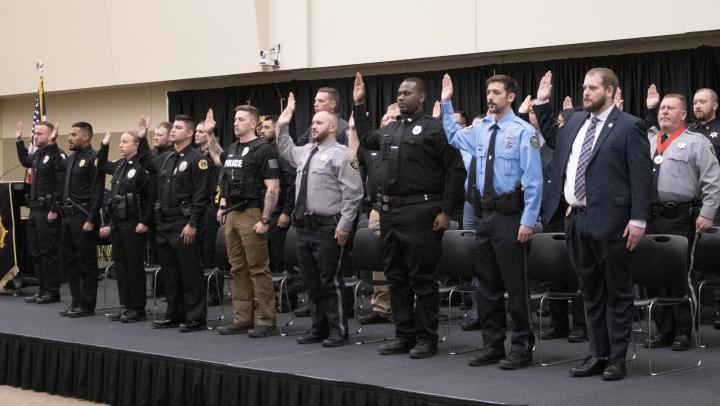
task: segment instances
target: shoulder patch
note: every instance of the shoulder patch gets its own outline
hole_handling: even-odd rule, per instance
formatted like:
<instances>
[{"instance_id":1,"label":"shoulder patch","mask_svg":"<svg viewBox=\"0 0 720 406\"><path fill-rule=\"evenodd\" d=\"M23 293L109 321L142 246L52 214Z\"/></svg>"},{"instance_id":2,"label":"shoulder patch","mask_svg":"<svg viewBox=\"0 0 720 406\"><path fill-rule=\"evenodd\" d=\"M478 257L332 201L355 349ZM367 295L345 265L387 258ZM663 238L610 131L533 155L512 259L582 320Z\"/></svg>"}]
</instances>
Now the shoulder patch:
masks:
<instances>
[{"instance_id":1,"label":"shoulder patch","mask_svg":"<svg viewBox=\"0 0 720 406\"><path fill-rule=\"evenodd\" d=\"M271 169L278 169L279 167L278 160L276 159L268 159L268 167Z\"/></svg>"},{"instance_id":2,"label":"shoulder patch","mask_svg":"<svg viewBox=\"0 0 720 406\"><path fill-rule=\"evenodd\" d=\"M531 148L535 150L539 150L539 141L537 135L534 135L530 137L530 144Z\"/></svg>"},{"instance_id":3,"label":"shoulder patch","mask_svg":"<svg viewBox=\"0 0 720 406\"><path fill-rule=\"evenodd\" d=\"M358 158L355 156L350 158L349 158L348 162L351 168L357 172L360 173L360 166Z\"/></svg>"},{"instance_id":4,"label":"shoulder patch","mask_svg":"<svg viewBox=\"0 0 720 406\"><path fill-rule=\"evenodd\" d=\"M206 159L200 159L198 162L198 168L201 170L207 170L208 168L208 163Z\"/></svg>"}]
</instances>

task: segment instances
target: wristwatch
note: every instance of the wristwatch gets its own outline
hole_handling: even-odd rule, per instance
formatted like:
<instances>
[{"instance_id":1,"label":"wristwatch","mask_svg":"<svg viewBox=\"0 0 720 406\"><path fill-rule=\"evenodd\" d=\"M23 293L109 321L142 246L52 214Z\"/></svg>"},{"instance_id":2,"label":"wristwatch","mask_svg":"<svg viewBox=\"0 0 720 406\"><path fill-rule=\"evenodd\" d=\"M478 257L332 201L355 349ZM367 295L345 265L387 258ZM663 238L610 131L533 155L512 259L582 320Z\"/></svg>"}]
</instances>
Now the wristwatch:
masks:
<instances>
[{"instance_id":1,"label":"wristwatch","mask_svg":"<svg viewBox=\"0 0 720 406\"><path fill-rule=\"evenodd\" d=\"M265 218L262 218L261 221L262 224L267 225L269 224L269 219Z\"/></svg>"}]
</instances>

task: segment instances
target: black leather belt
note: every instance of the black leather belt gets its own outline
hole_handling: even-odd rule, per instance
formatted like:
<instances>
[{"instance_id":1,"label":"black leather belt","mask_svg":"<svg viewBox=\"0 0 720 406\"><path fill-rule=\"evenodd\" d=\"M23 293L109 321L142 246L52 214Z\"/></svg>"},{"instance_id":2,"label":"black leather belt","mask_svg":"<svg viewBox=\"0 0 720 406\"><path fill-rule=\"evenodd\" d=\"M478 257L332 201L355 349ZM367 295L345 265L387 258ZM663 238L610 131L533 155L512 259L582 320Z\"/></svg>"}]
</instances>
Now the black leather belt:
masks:
<instances>
[{"instance_id":1,"label":"black leather belt","mask_svg":"<svg viewBox=\"0 0 720 406\"><path fill-rule=\"evenodd\" d=\"M395 208L415 204L423 203L433 201L439 201L444 199L444 195L440 193L428 193L424 194L420 194L404 196L393 196L378 194L377 199L378 203L374 204L374 208L379 211L389 211L390 208Z\"/></svg>"},{"instance_id":2,"label":"black leather belt","mask_svg":"<svg viewBox=\"0 0 720 406\"><path fill-rule=\"evenodd\" d=\"M582 206L568 206L566 212L566 217L568 217L572 214L585 214L586 210L586 207Z\"/></svg>"},{"instance_id":3,"label":"black leather belt","mask_svg":"<svg viewBox=\"0 0 720 406\"><path fill-rule=\"evenodd\" d=\"M651 217L660 217L672 220L684 215L695 216L699 215L699 206L697 202L665 202L661 203L652 204L650 208L650 213Z\"/></svg>"}]
</instances>

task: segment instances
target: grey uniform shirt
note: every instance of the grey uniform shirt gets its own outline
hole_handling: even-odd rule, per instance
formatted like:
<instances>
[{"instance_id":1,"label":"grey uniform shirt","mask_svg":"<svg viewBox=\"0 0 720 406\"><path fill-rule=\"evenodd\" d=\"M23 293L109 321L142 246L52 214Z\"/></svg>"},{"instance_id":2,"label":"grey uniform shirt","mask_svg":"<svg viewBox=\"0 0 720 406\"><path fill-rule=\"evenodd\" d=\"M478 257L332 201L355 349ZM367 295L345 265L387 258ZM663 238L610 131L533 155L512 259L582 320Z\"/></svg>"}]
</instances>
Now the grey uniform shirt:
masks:
<instances>
[{"instance_id":1,"label":"grey uniform shirt","mask_svg":"<svg viewBox=\"0 0 720 406\"><path fill-rule=\"evenodd\" d=\"M664 150L658 181L658 197L660 202L686 202L699 199L703 202L700 215L712 219L720 205L720 166L714 152L713 146L704 135L686 130ZM654 127L648 131L651 157L656 153L658 130Z\"/></svg>"},{"instance_id":2,"label":"grey uniform shirt","mask_svg":"<svg viewBox=\"0 0 720 406\"><path fill-rule=\"evenodd\" d=\"M331 139L319 145L314 142L301 146L295 146L288 132L288 125L279 127L277 139L279 150L282 158L297 168L296 181L296 201L304 169L312 149L317 145L318 149L310 162L307 190L307 209L317 215L325 216L342 215L337 225L346 231L350 231L364 195L360 173L349 165L349 153L347 147Z\"/></svg>"}]
</instances>

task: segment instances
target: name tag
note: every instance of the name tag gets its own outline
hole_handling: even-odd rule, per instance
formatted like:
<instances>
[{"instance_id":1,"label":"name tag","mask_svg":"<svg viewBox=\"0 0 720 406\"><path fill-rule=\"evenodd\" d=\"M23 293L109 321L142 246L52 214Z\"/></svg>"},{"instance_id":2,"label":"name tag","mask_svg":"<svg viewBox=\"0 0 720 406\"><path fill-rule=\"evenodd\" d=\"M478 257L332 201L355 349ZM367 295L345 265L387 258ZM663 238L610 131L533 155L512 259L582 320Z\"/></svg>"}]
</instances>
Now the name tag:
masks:
<instances>
[{"instance_id":1,"label":"name tag","mask_svg":"<svg viewBox=\"0 0 720 406\"><path fill-rule=\"evenodd\" d=\"M242 168L243 163L243 159L227 159L225 163L225 168Z\"/></svg>"}]
</instances>

